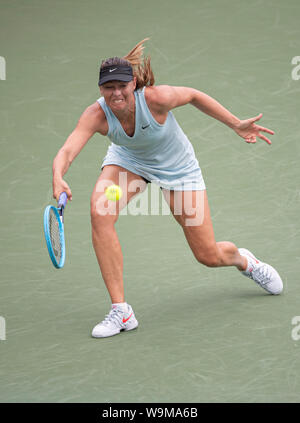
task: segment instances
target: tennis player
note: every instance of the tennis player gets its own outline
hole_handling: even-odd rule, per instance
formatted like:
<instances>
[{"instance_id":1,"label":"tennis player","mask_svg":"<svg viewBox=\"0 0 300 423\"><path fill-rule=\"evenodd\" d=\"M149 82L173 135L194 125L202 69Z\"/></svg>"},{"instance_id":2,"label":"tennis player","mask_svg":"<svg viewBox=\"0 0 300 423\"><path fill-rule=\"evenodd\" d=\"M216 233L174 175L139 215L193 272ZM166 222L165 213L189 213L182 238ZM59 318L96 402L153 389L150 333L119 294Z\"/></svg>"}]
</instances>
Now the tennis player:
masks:
<instances>
[{"instance_id":1,"label":"tennis player","mask_svg":"<svg viewBox=\"0 0 300 423\"><path fill-rule=\"evenodd\" d=\"M143 58L144 40L139 43L123 58L115 57L104 60L101 65L98 84L100 88L101 97L83 112L76 127L57 154L53 163L53 195L57 200L60 193L66 190L69 200L73 198L70 188L63 178L70 165L90 138L96 133L106 136L112 141L102 164L102 170L91 197L91 220L93 245L104 281L110 296L112 304L111 310L104 320L94 327L92 333L92 337L107 337L136 328L138 323L131 306L125 302L123 279L123 257L115 226L120 210L135 196L146 188L148 182L155 182L161 187L176 221L181 225L188 243L197 261L209 267L234 266L244 275L251 279L270 294L281 294L283 287L282 280L275 269L257 258L245 248L240 248L228 241L216 242L214 234L205 185L200 168L191 143L178 124L171 110L177 107L189 104L228 126L248 143L256 143L258 138L271 145L271 141L262 133L275 134L272 130L260 126L256 123L261 119L262 114L246 120L240 120L210 96L193 88L168 86L155 86L149 57ZM103 200L106 187L112 184L121 185L123 196L112 214L112 202ZM191 204L178 213L178 204ZM133 182L138 189L132 190ZM189 200L184 196L189 193Z\"/></svg>"}]
</instances>

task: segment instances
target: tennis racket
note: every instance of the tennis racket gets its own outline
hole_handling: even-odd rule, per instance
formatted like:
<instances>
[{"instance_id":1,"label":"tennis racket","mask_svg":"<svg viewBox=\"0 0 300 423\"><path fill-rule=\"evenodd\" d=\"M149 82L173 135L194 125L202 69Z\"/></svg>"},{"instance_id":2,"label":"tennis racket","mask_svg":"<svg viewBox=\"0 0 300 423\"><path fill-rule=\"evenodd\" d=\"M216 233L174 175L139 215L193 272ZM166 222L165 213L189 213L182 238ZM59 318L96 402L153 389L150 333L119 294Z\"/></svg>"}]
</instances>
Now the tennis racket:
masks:
<instances>
[{"instance_id":1,"label":"tennis racket","mask_svg":"<svg viewBox=\"0 0 300 423\"><path fill-rule=\"evenodd\" d=\"M67 196L66 192L60 193L60 195L57 207L51 205L47 206L44 212L44 230L45 238L49 255L53 264L57 268L61 268L64 266L65 258L65 249L64 226L64 210L66 206L67 202Z\"/></svg>"}]
</instances>

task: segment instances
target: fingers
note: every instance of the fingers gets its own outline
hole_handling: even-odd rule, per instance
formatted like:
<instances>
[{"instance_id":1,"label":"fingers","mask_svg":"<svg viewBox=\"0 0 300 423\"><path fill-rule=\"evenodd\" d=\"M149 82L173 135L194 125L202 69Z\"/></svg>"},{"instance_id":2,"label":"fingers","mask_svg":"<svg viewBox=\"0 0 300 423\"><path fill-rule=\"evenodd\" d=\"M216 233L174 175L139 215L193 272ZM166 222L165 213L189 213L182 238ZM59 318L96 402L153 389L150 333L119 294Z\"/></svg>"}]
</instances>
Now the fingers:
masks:
<instances>
[{"instance_id":1,"label":"fingers","mask_svg":"<svg viewBox=\"0 0 300 423\"><path fill-rule=\"evenodd\" d=\"M60 188L55 190L53 193L53 198L57 200L55 201L59 201L59 198L62 192L66 192L68 199L68 200L72 201L72 193L69 187L67 187L63 186L65 187L60 187Z\"/></svg>"},{"instance_id":2,"label":"fingers","mask_svg":"<svg viewBox=\"0 0 300 423\"><path fill-rule=\"evenodd\" d=\"M268 143L270 146L272 143L269 138L263 135L259 132L257 131L261 131L267 133L271 135L274 135L274 131L264 127L258 125L254 125L249 128L248 132L250 132L252 132L252 134L248 134L248 136L244 138L247 143L257 143L256 136ZM259 114L259 115L255 117L248 120L247 122L249 122L252 124L257 121L261 119L262 115L262 113ZM252 128L252 130L250 131L250 128Z\"/></svg>"},{"instance_id":3,"label":"fingers","mask_svg":"<svg viewBox=\"0 0 300 423\"><path fill-rule=\"evenodd\" d=\"M58 203L59 199L61 192L55 192L53 196Z\"/></svg>"},{"instance_id":4,"label":"fingers","mask_svg":"<svg viewBox=\"0 0 300 423\"><path fill-rule=\"evenodd\" d=\"M68 200L72 201L72 193L69 187L67 189L65 186L64 191L66 192L68 199Z\"/></svg>"},{"instance_id":5,"label":"fingers","mask_svg":"<svg viewBox=\"0 0 300 423\"><path fill-rule=\"evenodd\" d=\"M265 128L261 126L257 126L257 128L260 132L261 131L268 133L272 135L274 135L275 132L267 128Z\"/></svg>"},{"instance_id":6,"label":"fingers","mask_svg":"<svg viewBox=\"0 0 300 423\"><path fill-rule=\"evenodd\" d=\"M57 192L57 190L53 190L53 198L58 201L58 200L60 193Z\"/></svg>"},{"instance_id":7,"label":"fingers","mask_svg":"<svg viewBox=\"0 0 300 423\"><path fill-rule=\"evenodd\" d=\"M268 133L272 135L276 134L275 133L274 131L264 127L257 125L256 124L256 128L260 131L262 131ZM261 113L256 117L251 119L252 123L257 121L261 119L262 115L262 113Z\"/></svg>"},{"instance_id":8,"label":"fingers","mask_svg":"<svg viewBox=\"0 0 300 423\"><path fill-rule=\"evenodd\" d=\"M255 143L257 142L256 137L249 137L245 138L245 140L247 143ZM268 138L261 134L258 134L258 137L263 140L267 142L270 146L272 144L270 140Z\"/></svg>"},{"instance_id":9,"label":"fingers","mask_svg":"<svg viewBox=\"0 0 300 423\"><path fill-rule=\"evenodd\" d=\"M262 115L262 113L259 114L259 115L255 117L250 119L251 124L252 123L257 121L261 119Z\"/></svg>"},{"instance_id":10,"label":"fingers","mask_svg":"<svg viewBox=\"0 0 300 423\"><path fill-rule=\"evenodd\" d=\"M261 134L258 134L258 137L261 139L265 141L270 145L272 144L270 140L268 138Z\"/></svg>"}]
</instances>

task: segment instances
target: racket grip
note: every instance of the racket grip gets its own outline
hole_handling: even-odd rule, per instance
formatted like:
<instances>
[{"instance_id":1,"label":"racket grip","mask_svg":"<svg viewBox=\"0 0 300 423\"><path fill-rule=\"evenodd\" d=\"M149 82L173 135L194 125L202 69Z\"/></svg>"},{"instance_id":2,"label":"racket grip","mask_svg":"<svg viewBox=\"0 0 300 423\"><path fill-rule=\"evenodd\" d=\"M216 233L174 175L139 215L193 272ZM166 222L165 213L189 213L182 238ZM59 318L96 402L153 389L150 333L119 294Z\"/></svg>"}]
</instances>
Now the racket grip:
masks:
<instances>
[{"instance_id":1,"label":"racket grip","mask_svg":"<svg viewBox=\"0 0 300 423\"><path fill-rule=\"evenodd\" d=\"M67 200L68 198L66 192L64 192L60 194L58 204L58 208L65 208L66 204L67 204Z\"/></svg>"}]
</instances>

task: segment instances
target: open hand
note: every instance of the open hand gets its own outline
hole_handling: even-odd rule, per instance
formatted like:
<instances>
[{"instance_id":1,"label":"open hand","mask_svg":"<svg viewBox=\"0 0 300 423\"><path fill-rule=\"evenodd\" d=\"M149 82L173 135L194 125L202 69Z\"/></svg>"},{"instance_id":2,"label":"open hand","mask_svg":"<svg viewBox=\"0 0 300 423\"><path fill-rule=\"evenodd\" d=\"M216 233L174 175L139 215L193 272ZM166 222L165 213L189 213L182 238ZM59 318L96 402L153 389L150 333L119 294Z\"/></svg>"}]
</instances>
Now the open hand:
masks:
<instances>
[{"instance_id":1,"label":"open hand","mask_svg":"<svg viewBox=\"0 0 300 423\"><path fill-rule=\"evenodd\" d=\"M247 143L256 143L257 141L256 137L258 137L266 142L271 145L271 141L265 136L261 134L261 132L265 132L272 135L275 133L271 130L255 124L255 122L256 122L261 119L262 115L262 114L257 115L259 116L245 120L241 120L240 122L234 129L237 134L243 138L244 138Z\"/></svg>"}]
</instances>

